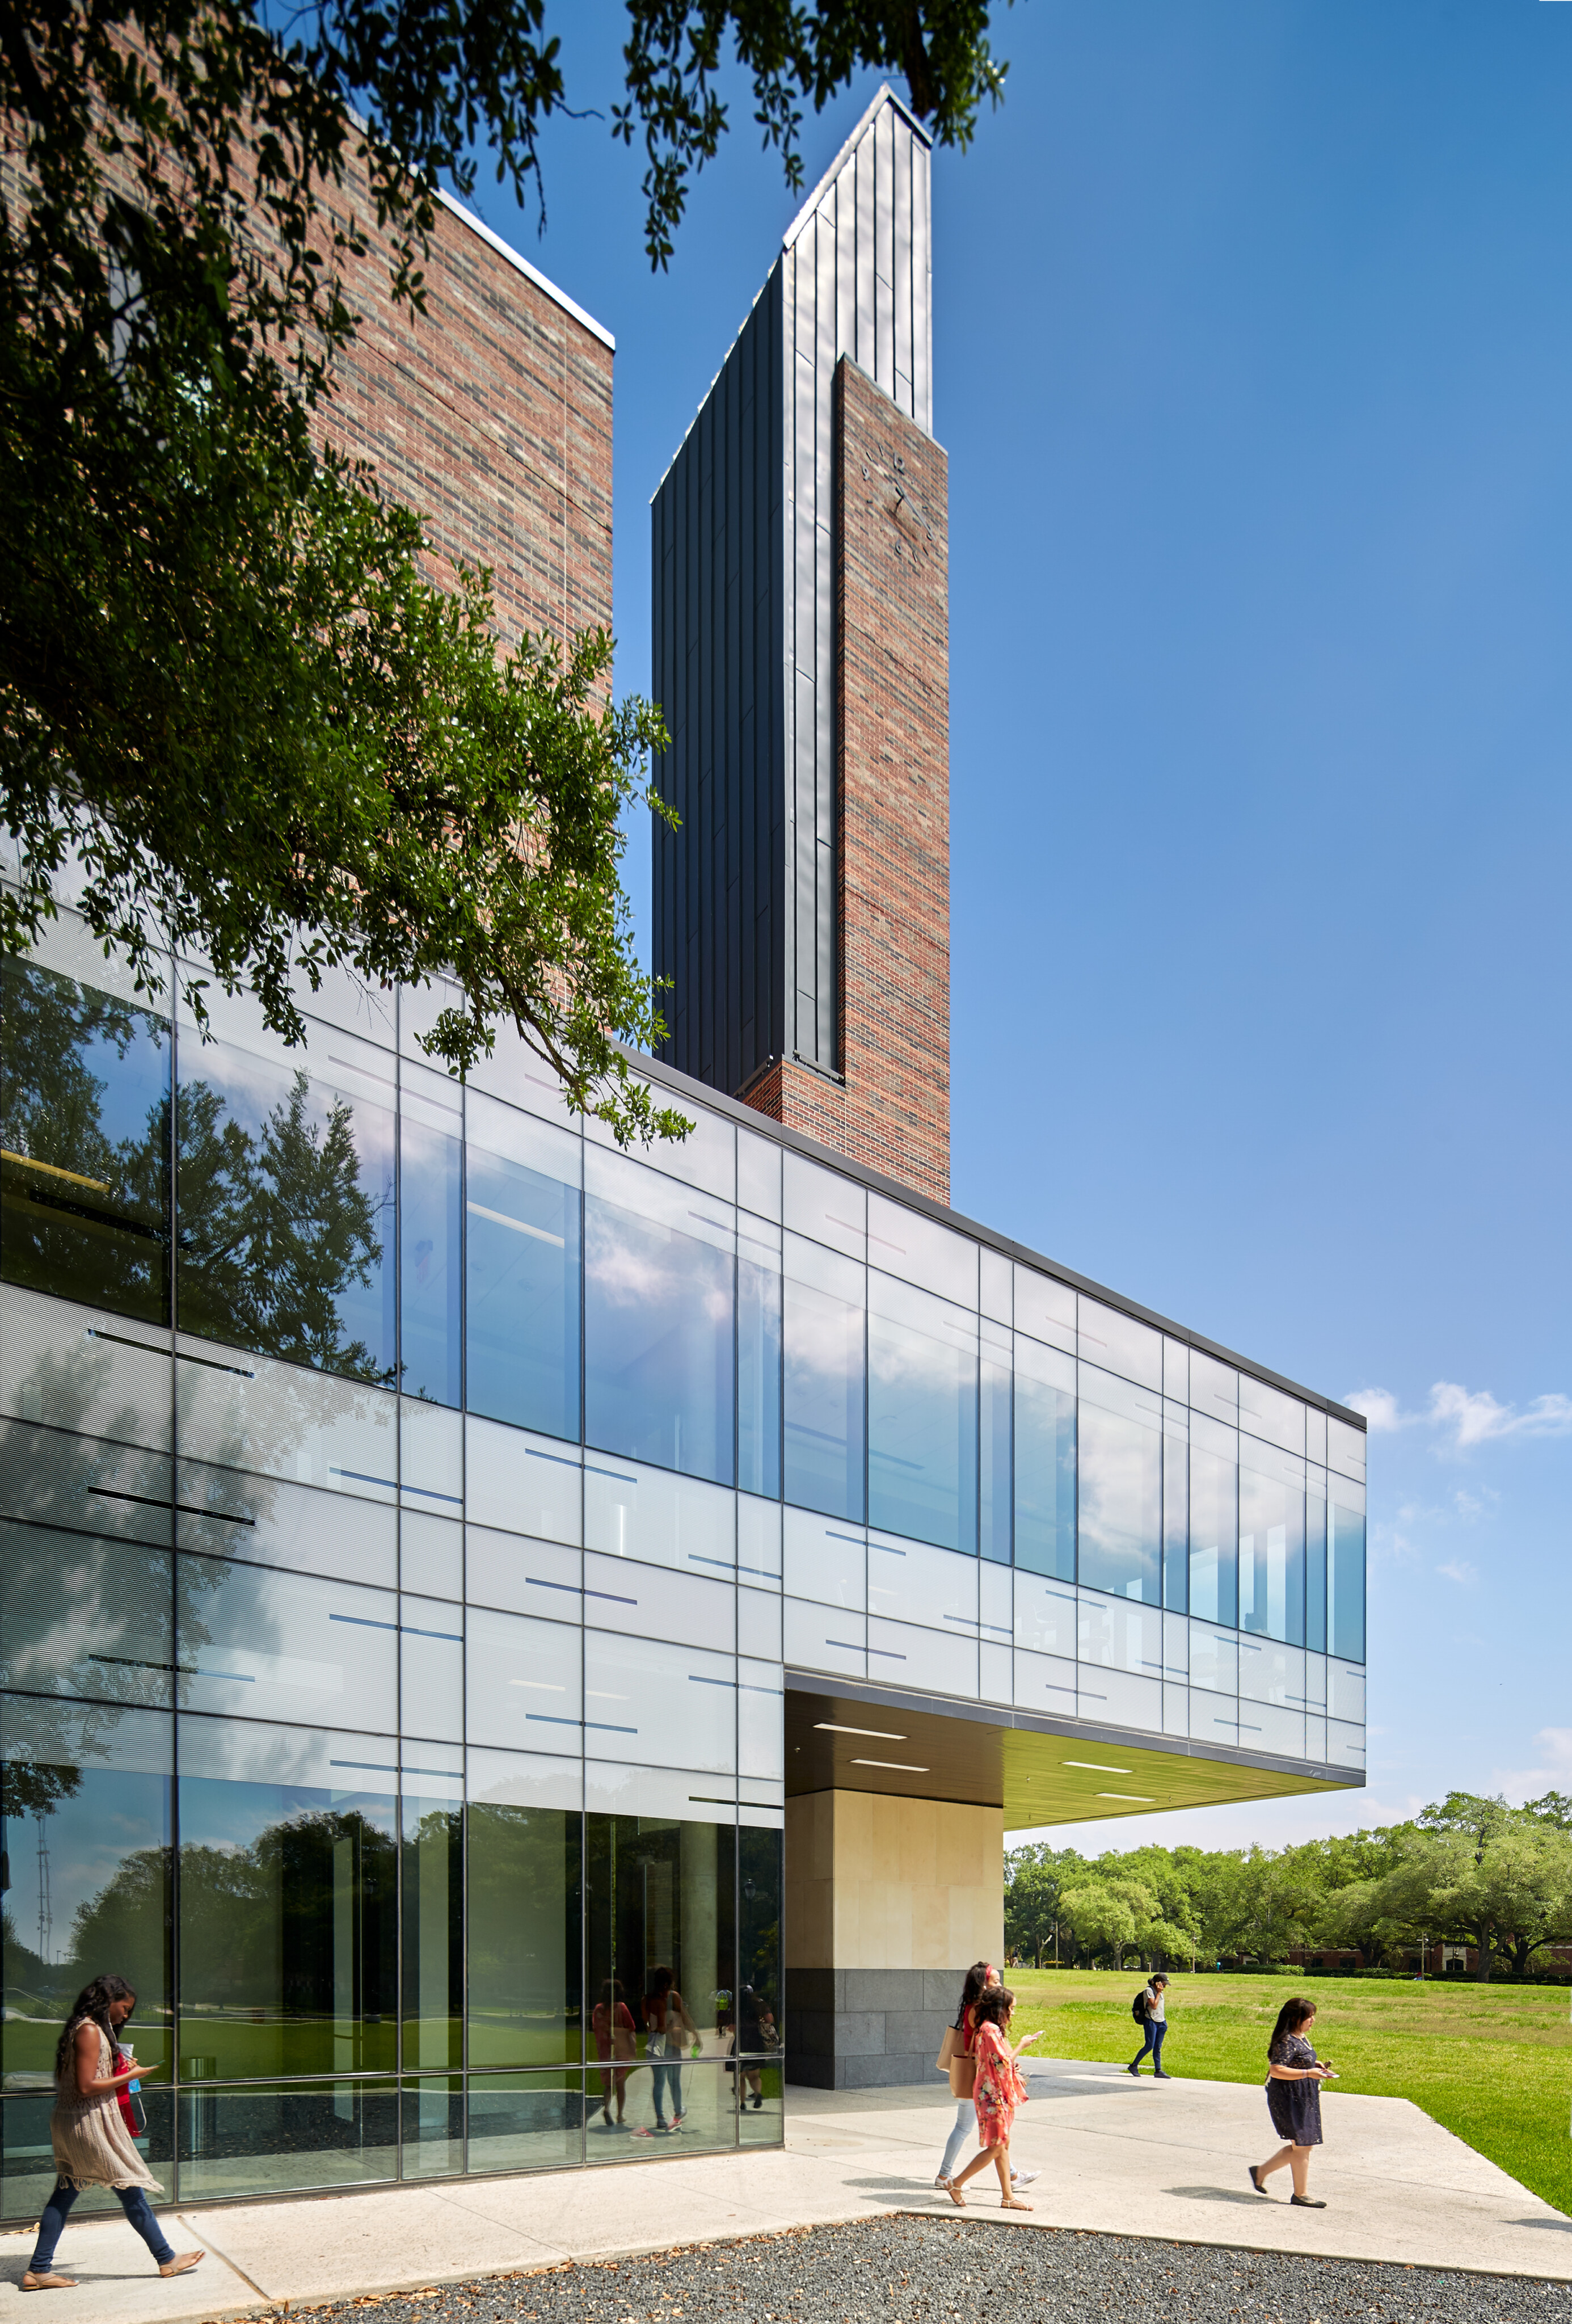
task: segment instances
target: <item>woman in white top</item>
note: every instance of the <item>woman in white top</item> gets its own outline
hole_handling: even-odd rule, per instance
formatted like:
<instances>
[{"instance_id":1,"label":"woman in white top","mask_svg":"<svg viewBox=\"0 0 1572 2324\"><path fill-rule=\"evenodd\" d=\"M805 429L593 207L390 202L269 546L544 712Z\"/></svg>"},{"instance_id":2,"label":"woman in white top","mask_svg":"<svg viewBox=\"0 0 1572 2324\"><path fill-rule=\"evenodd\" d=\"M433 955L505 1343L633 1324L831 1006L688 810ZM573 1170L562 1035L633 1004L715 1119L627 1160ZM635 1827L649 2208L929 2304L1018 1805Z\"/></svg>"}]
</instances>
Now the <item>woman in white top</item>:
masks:
<instances>
[{"instance_id":1,"label":"woman in white top","mask_svg":"<svg viewBox=\"0 0 1572 2324\"><path fill-rule=\"evenodd\" d=\"M1163 2043L1165 2035L1165 1991L1168 1980L1161 1972L1154 1974L1145 1991L1146 2008L1144 2023L1145 2037L1143 2047L1126 2070L1132 2077L1138 2078L1140 2065L1149 2052L1153 2054L1154 2079L1172 2079L1162 2068L1161 2061Z\"/></svg>"}]
</instances>

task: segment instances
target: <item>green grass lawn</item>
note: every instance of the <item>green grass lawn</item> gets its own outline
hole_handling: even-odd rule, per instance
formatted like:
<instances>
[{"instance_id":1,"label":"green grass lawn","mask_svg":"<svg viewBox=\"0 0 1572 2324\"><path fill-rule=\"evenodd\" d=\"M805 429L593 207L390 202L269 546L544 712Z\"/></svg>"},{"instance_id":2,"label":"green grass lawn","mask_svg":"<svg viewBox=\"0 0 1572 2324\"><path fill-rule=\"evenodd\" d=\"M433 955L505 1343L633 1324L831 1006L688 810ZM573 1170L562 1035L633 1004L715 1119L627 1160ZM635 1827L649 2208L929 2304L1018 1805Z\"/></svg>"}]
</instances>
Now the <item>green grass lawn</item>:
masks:
<instances>
[{"instance_id":1,"label":"green grass lawn","mask_svg":"<svg viewBox=\"0 0 1572 2324\"><path fill-rule=\"evenodd\" d=\"M1564 2213L1572 2213L1572 2034L1568 1988L1313 1978L1300 1987L1285 1976L1179 1974L1169 1987L1164 2067L1176 2076L1264 2084L1267 2038L1283 1999L1301 1988L1317 2004L1314 2045L1338 2070L1335 2090L1406 2098ZM1128 2062L1142 2040L1129 2012L1142 1973L1015 1970L1007 1976L1018 1998L1012 2037L1043 2028L1042 2056Z\"/></svg>"}]
</instances>

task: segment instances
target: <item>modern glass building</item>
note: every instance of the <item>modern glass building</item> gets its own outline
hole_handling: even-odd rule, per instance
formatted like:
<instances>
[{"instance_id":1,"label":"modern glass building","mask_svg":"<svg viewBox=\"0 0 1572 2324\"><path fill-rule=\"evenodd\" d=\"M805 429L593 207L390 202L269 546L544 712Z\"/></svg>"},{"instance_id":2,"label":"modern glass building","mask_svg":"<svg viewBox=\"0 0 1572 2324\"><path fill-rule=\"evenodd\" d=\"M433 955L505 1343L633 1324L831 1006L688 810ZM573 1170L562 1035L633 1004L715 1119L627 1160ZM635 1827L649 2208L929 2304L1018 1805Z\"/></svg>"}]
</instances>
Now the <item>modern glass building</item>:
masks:
<instances>
[{"instance_id":1,"label":"modern glass building","mask_svg":"<svg viewBox=\"0 0 1572 2324\"><path fill-rule=\"evenodd\" d=\"M999 1944L1004 1829L1364 1781L1365 1439L1360 1417L951 1212L929 1188L949 1166L934 1017L919 977L885 1013L922 1155L869 1145L896 1115L855 1021L872 941L827 870L782 845L819 918L795 922L816 979L790 1033L717 1003L703 1074L773 1072L782 1119L661 1062L648 1068L694 1122L686 1141L627 1155L565 1108L550 1073L511 1035L465 1085L430 1069L418 1044L448 994L303 992L308 1044L286 1053L248 1003L217 1001L202 1038L173 974L155 1005L106 962L67 902L36 954L0 964L0 1794L5 1959L0 2080L5 2219L35 2218L49 2184L52 2052L65 2007L88 1976L115 1969L135 1984L151 2163L180 2204L777 2144L786 2082L872 2084L925 2077L960 1970ZM942 480L908 380L888 419L890 491L852 510L875 622L887 518L929 641L942 602ZM792 312L836 313L831 208L901 239L878 193L886 152L925 252L926 185L882 99L793 231ZM855 381L828 327L788 372L844 473L869 482L886 421L875 337ZM676 464L656 536L669 546L716 484L699 455ZM846 779L813 845L852 861L869 815ZM785 785L841 731L816 708L792 747L760 751ZM694 817L692 861L666 892L704 898L726 835ZM741 967L767 998L786 953L780 899ZM935 877L923 911L924 976L947 982L947 911ZM846 611L816 637L815 687L846 695ZM816 541L793 586L852 603ZM610 386L604 334L581 318L580 372ZM924 762L942 774L947 730L929 687ZM713 612L698 583L666 598L668 625ZM705 756L685 727L677 754L697 787ZM788 1065L822 1111L795 1118ZM845 242L878 291L878 249ZM900 512L924 493L923 539Z\"/></svg>"},{"instance_id":2,"label":"modern glass building","mask_svg":"<svg viewBox=\"0 0 1572 2324\"><path fill-rule=\"evenodd\" d=\"M414 1045L438 997L317 1007L306 1053L284 1054L244 1006L218 1010L214 1039L132 999L68 911L41 955L5 965L0 1669L5 1822L4 2093L7 2217L35 2216L48 2169L49 2070L61 2009L86 1976L113 1965L136 1983L142 2052L174 2068L148 2090L152 2159L182 2200L648 2154L657 2095L642 2005L668 1967L701 2038L668 2078L685 2147L777 2138L794 2029L781 1985L786 1791L963 1798L979 1749L996 1755L991 1797L1007 1822L1358 1780L1364 1755L1364 1441L1352 1418L1181 1333L668 1074L696 1127L685 1144L629 1157L569 1117L538 1063L513 1045L464 1089L426 1066ZM971 1760L955 1781L908 1751L915 1719Z\"/></svg>"}]
</instances>

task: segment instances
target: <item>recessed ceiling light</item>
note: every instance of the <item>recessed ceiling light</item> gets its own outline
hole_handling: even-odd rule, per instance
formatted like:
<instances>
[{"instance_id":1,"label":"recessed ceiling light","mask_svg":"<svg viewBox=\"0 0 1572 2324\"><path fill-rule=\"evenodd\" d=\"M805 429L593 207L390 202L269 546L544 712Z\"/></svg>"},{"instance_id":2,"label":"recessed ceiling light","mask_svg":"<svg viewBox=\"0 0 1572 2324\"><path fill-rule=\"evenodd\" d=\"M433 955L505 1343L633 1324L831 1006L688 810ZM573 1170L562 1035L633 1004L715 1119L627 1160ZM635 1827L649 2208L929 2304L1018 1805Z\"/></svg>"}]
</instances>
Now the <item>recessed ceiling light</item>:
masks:
<instances>
[{"instance_id":1,"label":"recessed ceiling light","mask_svg":"<svg viewBox=\"0 0 1572 2324\"><path fill-rule=\"evenodd\" d=\"M887 1769L899 1772L925 1773L931 1771L928 1767L906 1765L903 1763L895 1763L869 1758L853 1758L851 1765Z\"/></svg>"},{"instance_id":2,"label":"recessed ceiling light","mask_svg":"<svg viewBox=\"0 0 1572 2324\"><path fill-rule=\"evenodd\" d=\"M1110 1792L1099 1792L1096 1796L1105 1799L1122 1801L1132 1803L1156 1804L1155 1799L1143 1795L1132 1795L1117 1794Z\"/></svg>"},{"instance_id":3,"label":"recessed ceiling light","mask_svg":"<svg viewBox=\"0 0 1572 2324\"><path fill-rule=\"evenodd\" d=\"M815 1722L815 1731L826 1731L876 1739L907 1740L905 1735L885 1730L874 1730L829 1722Z\"/></svg>"},{"instance_id":4,"label":"recessed ceiling light","mask_svg":"<svg viewBox=\"0 0 1572 2324\"><path fill-rule=\"evenodd\" d=\"M1104 1763L1092 1763L1067 1759L1061 1764L1066 1766L1098 1772L1108 1772L1128 1775L1135 1771Z\"/></svg>"}]
</instances>

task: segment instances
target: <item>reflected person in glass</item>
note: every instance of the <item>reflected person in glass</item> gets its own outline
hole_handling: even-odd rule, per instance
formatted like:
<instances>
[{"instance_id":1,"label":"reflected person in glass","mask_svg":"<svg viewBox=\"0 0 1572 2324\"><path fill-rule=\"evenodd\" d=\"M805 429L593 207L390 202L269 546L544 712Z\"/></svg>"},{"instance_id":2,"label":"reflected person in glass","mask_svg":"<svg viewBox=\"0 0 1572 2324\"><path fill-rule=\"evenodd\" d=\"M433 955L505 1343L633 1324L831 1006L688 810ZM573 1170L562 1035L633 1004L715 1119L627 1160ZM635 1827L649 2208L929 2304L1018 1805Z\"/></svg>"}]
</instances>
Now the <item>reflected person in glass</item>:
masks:
<instances>
[{"instance_id":1,"label":"reflected person in glass","mask_svg":"<svg viewBox=\"0 0 1572 2324\"><path fill-rule=\"evenodd\" d=\"M56 2054L57 2097L51 2121L51 2144L59 2181L42 2213L32 2258L22 2282L23 2291L74 2288L75 2280L54 2273L55 2250L71 2209L84 2188L113 2187L129 2222L148 2246L162 2277L188 2272L205 2255L198 2248L177 2255L158 2227L143 2190L163 2191L138 2153L121 2109L122 2094L147 2069L133 2061L116 2070L117 2036L134 2008L136 1995L124 1978L111 1973L96 1978L79 1994L60 2035Z\"/></svg>"}]
</instances>

